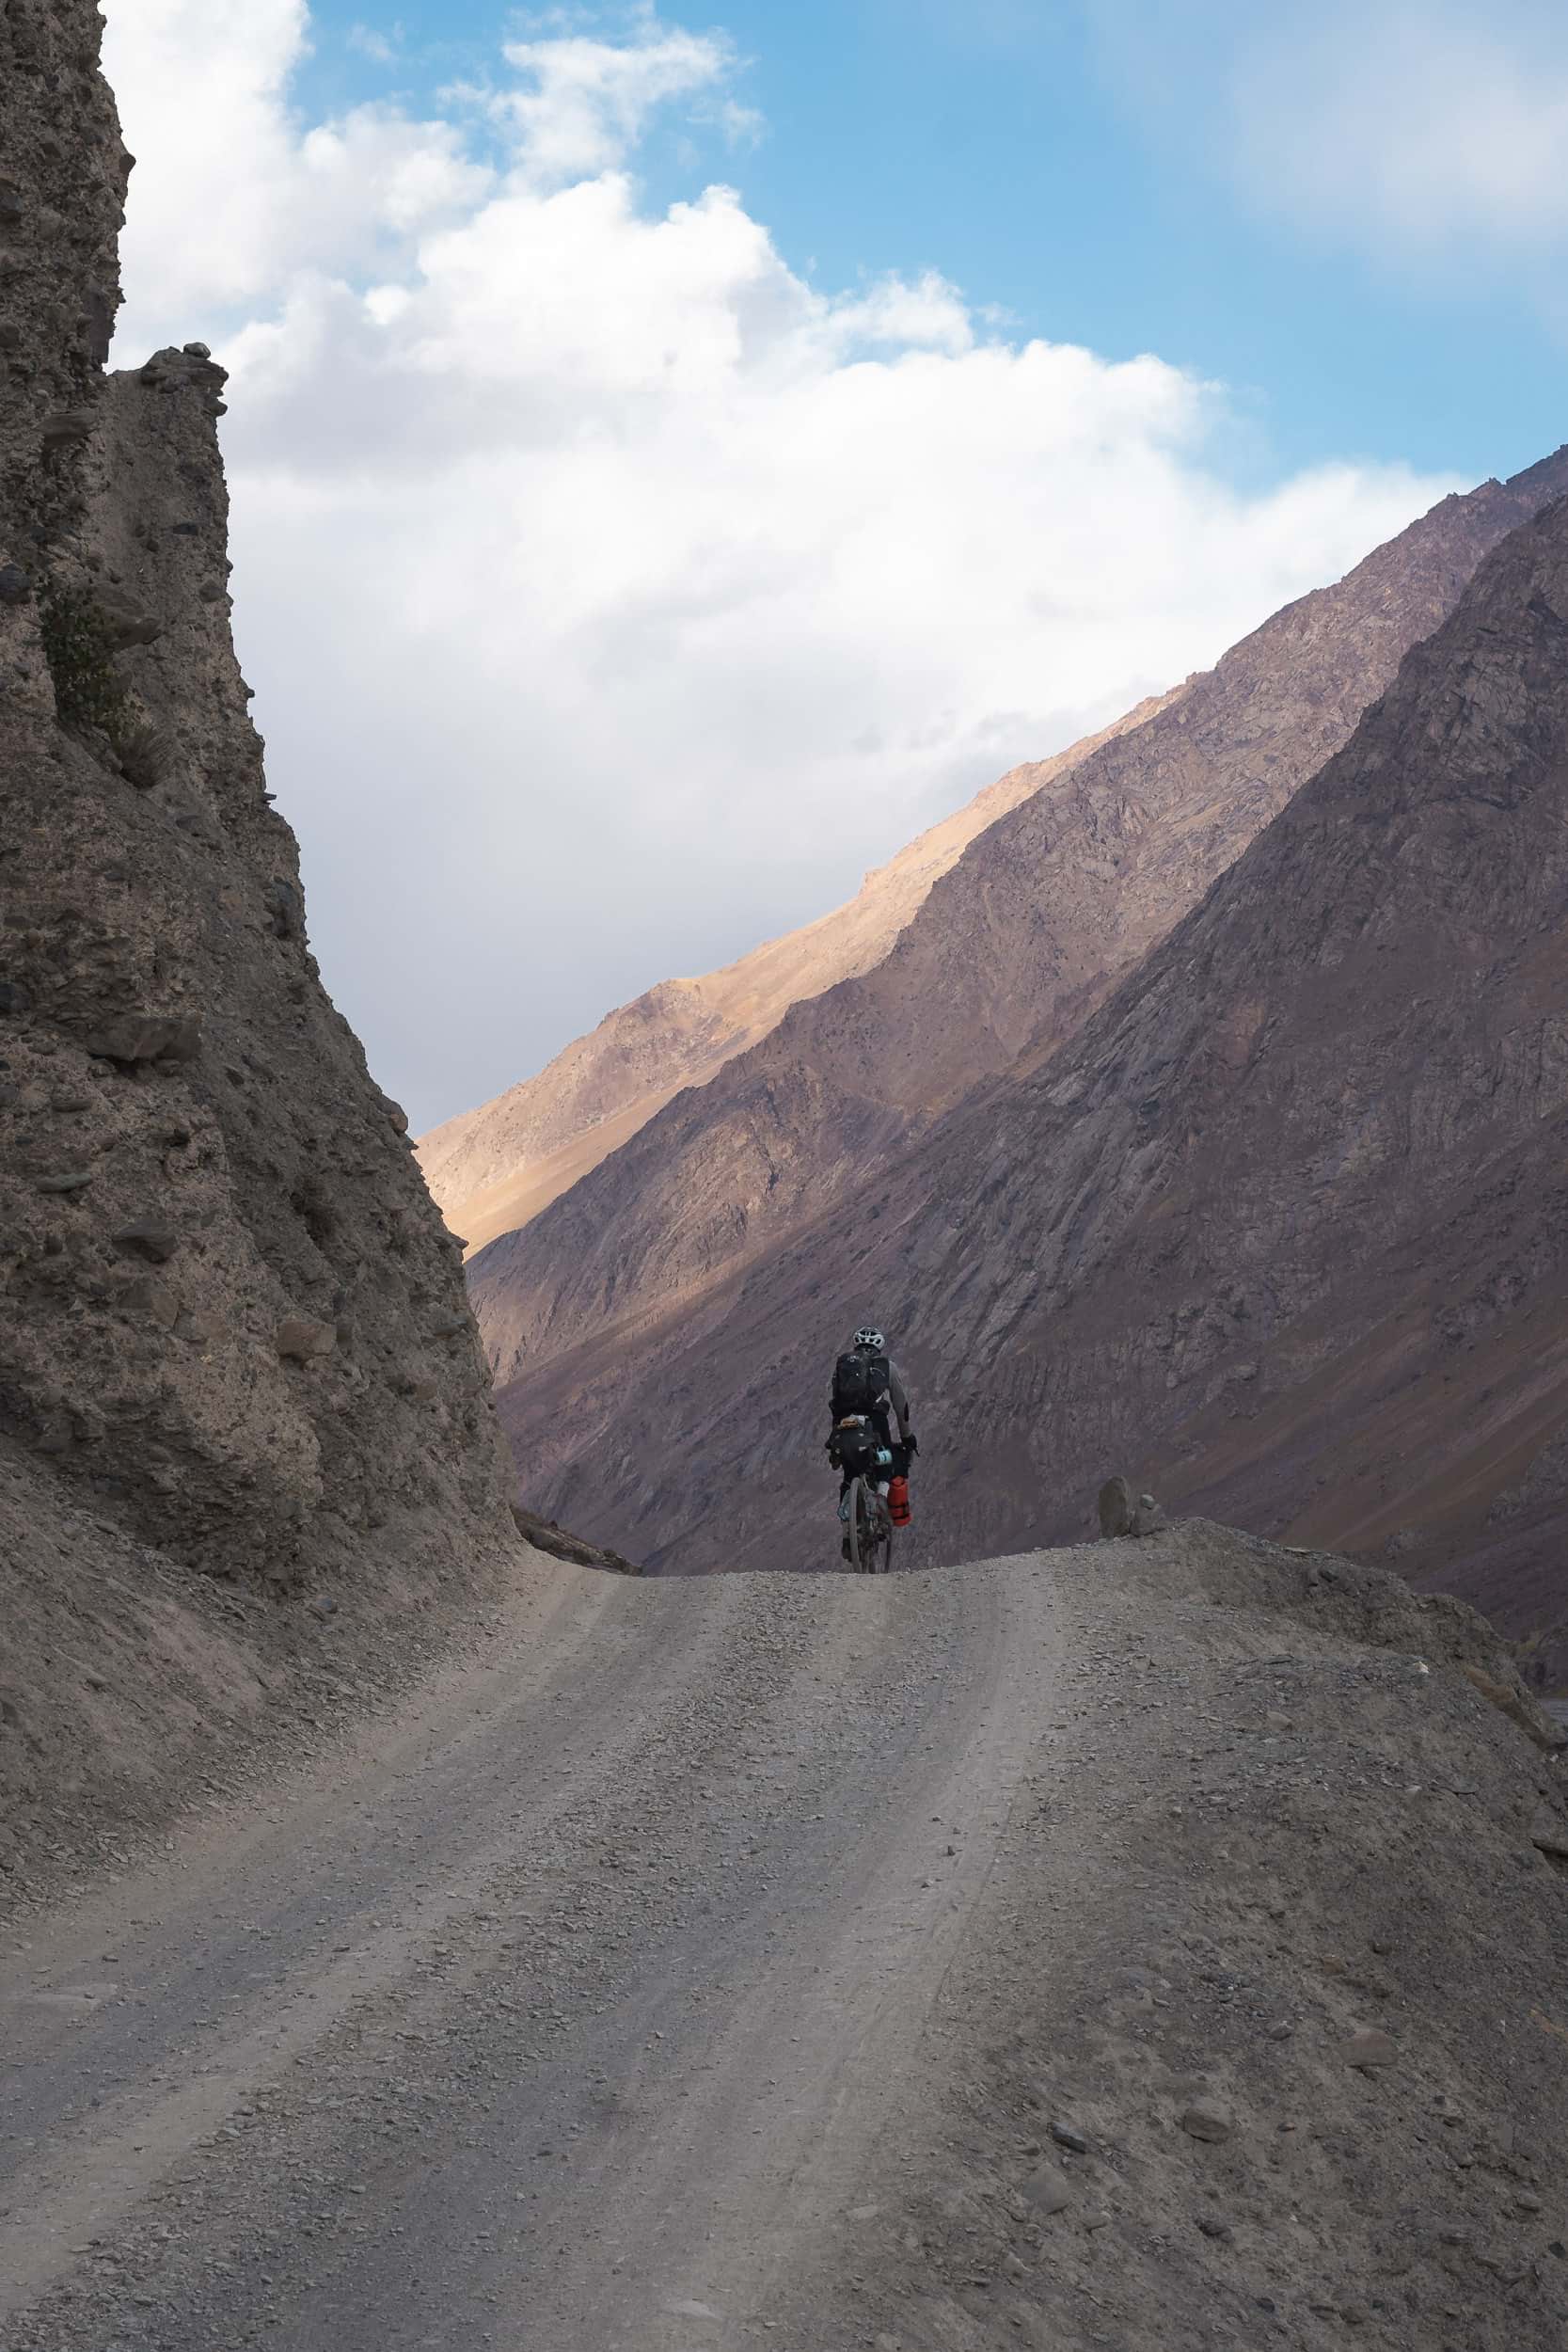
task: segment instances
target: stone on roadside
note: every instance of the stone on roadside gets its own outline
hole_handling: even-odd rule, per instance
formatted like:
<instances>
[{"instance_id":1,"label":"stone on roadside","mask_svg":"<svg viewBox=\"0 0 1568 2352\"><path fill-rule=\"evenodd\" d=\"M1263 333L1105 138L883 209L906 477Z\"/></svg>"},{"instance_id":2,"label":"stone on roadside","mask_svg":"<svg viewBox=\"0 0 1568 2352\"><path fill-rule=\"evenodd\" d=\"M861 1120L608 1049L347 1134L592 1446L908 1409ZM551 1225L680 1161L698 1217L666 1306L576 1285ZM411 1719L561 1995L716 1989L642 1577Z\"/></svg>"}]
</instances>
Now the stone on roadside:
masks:
<instances>
[{"instance_id":1,"label":"stone on roadside","mask_svg":"<svg viewBox=\"0 0 1568 2352\"><path fill-rule=\"evenodd\" d=\"M1102 1485L1098 1497L1098 1508L1101 1537L1120 1537L1132 1532L1134 1510L1132 1494L1128 1479L1115 1475Z\"/></svg>"},{"instance_id":2,"label":"stone on roadside","mask_svg":"<svg viewBox=\"0 0 1568 2352\"><path fill-rule=\"evenodd\" d=\"M142 1216L117 1230L111 1237L114 1247L126 1254L141 1257L154 1263L167 1263L180 1247L180 1236L174 1228L152 1216Z\"/></svg>"},{"instance_id":3,"label":"stone on roadside","mask_svg":"<svg viewBox=\"0 0 1568 2352\"><path fill-rule=\"evenodd\" d=\"M1483 1698L1516 1724L1540 1748L1554 1753L1568 1745L1568 1730L1554 1723L1526 1692L1506 1686L1473 1663L1461 1661L1459 1670Z\"/></svg>"},{"instance_id":4,"label":"stone on roadside","mask_svg":"<svg viewBox=\"0 0 1568 2352\"><path fill-rule=\"evenodd\" d=\"M1049 2217L1065 2210L1073 2202L1071 2193L1059 2173L1050 2168L1043 2168L1028 2177L1022 2185L1022 2197L1037 2213Z\"/></svg>"},{"instance_id":5,"label":"stone on roadside","mask_svg":"<svg viewBox=\"0 0 1568 2352\"><path fill-rule=\"evenodd\" d=\"M1193 2137L1209 2142L1223 2141L1231 2136L1235 2128L1233 2115L1227 2106L1215 2099L1202 2099L1192 2102L1183 2111L1180 2120L1181 2128Z\"/></svg>"},{"instance_id":6,"label":"stone on roadside","mask_svg":"<svg viewBox=\"0 0 1568 2352\"><path fill-rule=\"evenodd\" d=\"M336 1349L337 1338L335 1326L306 1317L289 1317L280 1323L277 1335L277 1348L280 1358L304 1362L317 1359L332 1353Z\"/></svg>"},{"instance_id":7,"label":"stone on roadside","mask_svg":"<svg viewBox=\"0 0 1568 2352\"><path fill-rule=\"evenodd\" d=\"M1347 2063L1364 2070L1390 2066L1398 2062L1399 2051L1391 2037L1381 2029L1364 2028L1357 2030L1343 2046L1341 2055Z\"/></svg>"},{"instance_id":8,"label":"stone on roadside","mask_svg":"<svg viewBox=\"0 0 1568 2352\"><path fill-rule=\"evenodd\" d=\"M1130 1533L1136 1537L1149 1536L1164 1531L1168 1525L1166 1515L1151 1494L1142 1494L1132 1513Z\"/></svg>"},{"instance_id":9,"label":"stone on roadside","mask_svg":"<svg viewBox=\"0 0 1568 2352\"><path fill-rule=\"evenodd\" d=\"M1568 1819L1544 1799L1537 1804L1530 1824L1529 1835L1531 1844L1543 1852L1568 1859Z\"/></svg>"},{"instance_id":10,"label":"stone on roadside","mask_svg":"<svg viewBox=\"0 0 1568 2352\"><path fill-rule=\"evenodd\" d=\"M1089 2143L1085 2136L1072 2125L1060 2122L1053 2122L1050 2126L1050 2137L1061 2147L1078 2154L1088 2154Z\"/></svg>"}]
</instances>

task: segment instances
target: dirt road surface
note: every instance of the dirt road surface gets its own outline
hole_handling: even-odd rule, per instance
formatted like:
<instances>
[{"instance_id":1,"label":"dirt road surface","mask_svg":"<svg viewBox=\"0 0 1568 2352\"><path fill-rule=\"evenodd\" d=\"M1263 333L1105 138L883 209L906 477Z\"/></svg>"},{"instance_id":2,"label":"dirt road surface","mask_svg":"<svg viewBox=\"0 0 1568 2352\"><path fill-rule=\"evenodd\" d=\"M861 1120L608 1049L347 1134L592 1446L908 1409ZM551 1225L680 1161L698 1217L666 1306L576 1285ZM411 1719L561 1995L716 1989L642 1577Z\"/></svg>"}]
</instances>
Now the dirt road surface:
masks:
<instances>
[{"instance_id":1,"label":"dirt road surface","mask_svg":"<svg viewBox=\"0 0 1568 2352\"><path fill-rule=\"evenodd\" d=\"M1483 1991L1457 1994L1440 2051L1373 2071L1346 2068L1333 2047L1361 2021L1416 2032L1399 1960L1370 1960L1380 1896L1363 1887L1351 1962L1304 1992L1311 1959L1342 1932L1284 1900L1274 1857L1246 1845L1245 1809L1323 1772L1267 1724L1317 1674L1340 1715L1363 1707L1358 1768L1335 1777L1338 1876L1417 1804L1371 1761L1388 1724L1409 1783L1431 1721L1419 1661L1297 1635L1189 1591L1153 1641L1146 1589L1106 1576L1109 1548L871 1580L727 1577L641 1582L552 1565L491 1642L329 1765L308 1767L262 1807L190 1831L153 1870L124 1876L1 1948L0 2343L8 2352L837 2352L858 2346L1558 2344L1565 2265L1547 2139L1558 2044L1528 2024L1564 1917L1563 1883L1514 1830L1477 1899L1527 1910ZM1465 1804L1521 1806L1526 1743L1465 1688L1466 1751L1441 1767ZM1405 1953L1415 1988L1455 1893L1430 1899L1418 1853L1374 1948ZM1514 2006L1517 2060L1493 2053L1475 2017ZM1188 1810L1214 1820L1225 1867L1184 1846ZM1212 2141L1179 2119L1206 2091L1226 2108ZM1457 2100L1461 2138L1431 2125L1432 2099Z\"/></svg>"}]
</instances>

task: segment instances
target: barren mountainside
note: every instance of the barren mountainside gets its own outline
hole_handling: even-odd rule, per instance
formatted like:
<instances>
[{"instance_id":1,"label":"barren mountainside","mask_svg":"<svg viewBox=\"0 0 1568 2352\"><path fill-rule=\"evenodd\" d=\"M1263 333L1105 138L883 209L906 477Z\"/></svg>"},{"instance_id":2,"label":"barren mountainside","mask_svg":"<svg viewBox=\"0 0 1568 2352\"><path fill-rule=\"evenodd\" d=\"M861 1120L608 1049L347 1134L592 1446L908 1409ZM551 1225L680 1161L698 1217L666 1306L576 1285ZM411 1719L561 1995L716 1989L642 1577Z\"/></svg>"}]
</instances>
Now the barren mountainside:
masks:
<instances>
[{"instance_id":1,"label":"barren mountainside","mask_svg":"<svg viewBox=\"0 0 1568 2352\"><path fill-rule=\"evenodd\" d=\"M919 1398L926 1541L953 1559L1082 1527L1083 1497L1118 1461L1170 1499L1297 1538L1379 1550L1481 1601L1516 1632L1562 1630L1561 1541L1568 1523L1568 502L1514 532L1483 564L1450 620L1413 652L1352 739L1068 1047L1048 1065L979 1090L844 1216L795 1234L743 1281L647 1334L635 1384L584 1350L572 1391L578 1444L519 1387L509 1401L522 1442L558 1459L538 1486L544 1508L594 1507L603 1541L629 1517L681 1566L819 1558L825 1504L812 1426L824 1360L847 1323L874 1310L895 1336Z\"/></svg>"},{"instance_id":2,"label":"barren mountainside","mask_svg":"<svg viewBox=\"0 0 1568 2352\"><path fill-rule=\"evenodd\" d=\"M1267 660L1191 685L1131 733L1132 765L1058 767L974 911L960 865L925 897L889 1006L933 1027L931 1091L852 1084L854 988L784 1018L797 1048L686 1094L540 1221L593 1257L578 1339L513 1406L592 1534L695 1568L816 1565L830 1575L639 1576L620 1553L513 1513L458 1249L309 953L293 838L273 808L229 631L220 370L195 342L104 377L123 167L87 0L0 0L0 2339L7 2352L571 2352L868 2348L873 2352L1562 2352L1568 2322L1568 1748L1494 1627L1377 1567L1191 1518L1049 1551L1113 1465L1293 1529L1555 1576L1568 1527L1568 501L1513 531L1353 731L1342 724L1358 635L1300 607ZM820 1411L827 1358L867 1311L886 1318L917 1394L926 1575L840 1575ZM685 1114L760 1120L769 1100L787 1218L757 1217ZM1419 588L1395 566L1372 612L1454 602L1463 558L1513 493L1440 509ZM659 1186L659 1133L680 1139L701 1258ZM824 1209L786 1166L816 1136L847 1178ZM1035 997L964 998L962 940ZM625 1033L581 1084L635 1111ZM640 1230L615 1188L634 1164L665 1227ZM1315 725L1350 739L1290 797ZM864 945L916 873L846 918ZM641 1066L663 1085L684 1051L678 1020Z\"/></svg>"},{"instance_id":3,"label":"barren mountainside","mask_svg":"<svg viewBox=\"0 0 1568 2352\"><path fill-rule=\"evenodd\" d=\"M610 1013L594 1031L569 1044L543 1072L428 1133L419 1143L421 1167L448 1222L471 1249L526 1223L632 1136L679 1090L707 1082L726 1061L765 1037L793 1006L870 968L881 960L933 887L978 834L1076 765L1111 737L1140 724L1172 696L1147 701L1114 724L1046 760L1019 766L871 872L853 899L802 929L765 944L733 964L699 978L672 978Z\"/></svg>"},{"instance_id":4,"label":"barren mountainside","mask_svg":"<svg viewBox=\"0 0 1568 2352\"><path fill-rule=\"evenodd\" d=\"M118 294L115 245L127 164L96 61L100 21L88 0L42 8L13 3L0 18L0 189L6 199L0 343L10 383L0 444L0 1469L4 1471L8 1704L0 1758L12 1811L53 1803L116 1734L117 1710L139 1706L133 1683L85 1685L66 1650L91 1653L105 1588L142 1593L152 1614L205 1578L261 1581L280 1597L325 1579L371 1617L409 1587L471 1580L511 1537L502 1453L455 1249L427 1195L398 1110L368 1075L361 1048L328 999L309 946L295 841L270 797L230 632L225 486L215 431L225 376L197 343L109 377L102 371ZM201 1696L170 1705L166 1750L200 1733Z\"/></svg>"},{"instance_id":5,"label":"barren mountainside","mask_svg":"<svg viewBox=\"0 0 1568 2352\"><path fill-rule=\"evenodd\" d=\"M635 1359L643 1343L632 1326L688 1305L837 1200L852 1228L884 1166L977 1080L1055 1050L1184 914L1348 735L1406 651L1448 613L1486 549L1568 481L1568 453L1512 481L1447 499L1338 583L1290 605L1146 719L1063 770L979 836L938 882L879 965L791 1010L761 1044L734 1058L704 1087L683 1094L523 1232L499 1240L470 1264L470 1288L497 1379L516 1384L510 1405L525 1485L549 1473L555 1412L570 1438L578 1415L569 1351L596 1347L613 1327Z\"/></svg>"}]
</instances>

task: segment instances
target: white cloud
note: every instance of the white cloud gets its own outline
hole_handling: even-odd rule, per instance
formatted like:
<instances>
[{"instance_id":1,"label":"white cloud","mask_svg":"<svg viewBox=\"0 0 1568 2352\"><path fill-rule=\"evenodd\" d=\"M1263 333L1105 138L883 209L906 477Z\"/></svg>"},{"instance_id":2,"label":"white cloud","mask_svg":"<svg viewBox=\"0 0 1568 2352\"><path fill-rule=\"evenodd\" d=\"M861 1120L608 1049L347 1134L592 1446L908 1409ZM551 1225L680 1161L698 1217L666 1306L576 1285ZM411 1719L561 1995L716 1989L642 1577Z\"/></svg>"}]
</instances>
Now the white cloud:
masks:
<instances>
[{"instance_id":1,"label":"white cloud","mask_svg":"<svg viewBox=\"0 0 1568 2352\"><path fill-rule=\"evenodd\" d=\"M515 167L539 185L562 184L618 167L636 147L652 114L674 100L719 94L735 62L730 43L720 34L698 35L659 24L651 8L637 9L634 38L617 42L584 33L563 33L504 44L504 61L526 80L523 87L499 93L492 104L512 132L516 147ZM730 103L724 108L730 129L739 128L740 112Z\"/></svg>"},{"instance_id":2,"label":"white cloud","mask_svg":"<svg viewBox=\"0 0 1568 2352\"><path fill-rule=\"evenodd\" d=\"M234 369L225 432L234 493L239 632L281 803L305 836L314 943L381 1075L423 1122L499 1089L635 989L673 970L698 970L824 908L921 825L1020 758L1042 754L1214 655L1285 599L1342 570L1447 487L1394 469L1323 468L1256 495L1227 485L1225 395L1151 357L1115 366L1080 348L1004 342L941 277L879 278L834 296L809 286L728 187L653 210L627 170L656 107L721 116L734 62L720 40L681 34L643 12L621 45L571 30L513 44L510 72L472 115L420 123L389 110L309 127L288 113L289 75L307 31L291 0L245 0L216 38L213 0L119 0L115 58L132 142L153 155L166 112L159 64L188 46L229 113L134 193L128 266L142 342L203 334ZM184 250L177 226L222 200L245 233Z\"/></svg>"},{"instance_id":3,"label":"white cloud","mask_svg":"<svg viewBox=\"0 0 1568 2352\"><path fill-rule=\"evenodd\" d=\"M402 26L394 26L387 33L358 23L350 27L346 40L349 47L377 63L389 65L395 61L403 40Z\"/></svg>"},{"instance_id":4,"label":"white cloud","mask_svg":"<svg viewBox=\"0 0 1568 2352\"><path fill-rule=\"evenodd\" d=\"M1157 0L1084 0L1119 82L1181 142L1195 142L1265 211L1286 216L1314 235L1403 258L1422 256L1452 265L1455 244L1532 261L1568 239L1568 16L1560 0L1495 0L1482 11L1469 0L1323 0L1318 7L1259 8L1252 0L1191 0L1178 12Z\"/></svg>"},{"instance_id":5,"label":"white cloud","mask_svg":"<svg viewBox=\"0 0 1568 2352\"><path fill-rule=\"evenodd\" d=\"M307 50L308 12L303 0L120 0L107 9L103 64L119 100L129 147L136 157L121 258L129 299L121 323L121 346L157 340L182 313L197 310L229 313L248 301L270 303L295 274L313 269L358 273L377 260L407 265L408 240L481 201L491 181L490 168L467 151L462 128L446 121L415 122L394 108L366 103L332 123L303 124L288 105L289 80Z\"/></svg>"}]
</instances>

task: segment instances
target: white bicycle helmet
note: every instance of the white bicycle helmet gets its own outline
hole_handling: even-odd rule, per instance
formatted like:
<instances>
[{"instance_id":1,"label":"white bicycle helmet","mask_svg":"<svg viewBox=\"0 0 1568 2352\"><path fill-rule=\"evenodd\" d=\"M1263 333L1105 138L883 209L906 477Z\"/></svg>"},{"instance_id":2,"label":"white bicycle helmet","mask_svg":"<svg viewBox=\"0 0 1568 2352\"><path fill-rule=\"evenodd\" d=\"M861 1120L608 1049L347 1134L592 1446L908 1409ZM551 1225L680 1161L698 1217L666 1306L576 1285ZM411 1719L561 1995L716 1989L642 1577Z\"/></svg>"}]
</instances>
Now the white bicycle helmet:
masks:
<instances>
[{"instance_id":1,"label":"white bicycle helmet","mask_svg":"<svg viewBox=\"0 0 1568 2352\"><path fill-rule=\"evenodd\" d=\"M886 1343L884 1334L878 1328L871 1327L863 1327L854 1333L853 1346L855 1350L867 1350L878 1353L884 1352Z\"/></svg>"}]
</instances>

